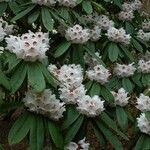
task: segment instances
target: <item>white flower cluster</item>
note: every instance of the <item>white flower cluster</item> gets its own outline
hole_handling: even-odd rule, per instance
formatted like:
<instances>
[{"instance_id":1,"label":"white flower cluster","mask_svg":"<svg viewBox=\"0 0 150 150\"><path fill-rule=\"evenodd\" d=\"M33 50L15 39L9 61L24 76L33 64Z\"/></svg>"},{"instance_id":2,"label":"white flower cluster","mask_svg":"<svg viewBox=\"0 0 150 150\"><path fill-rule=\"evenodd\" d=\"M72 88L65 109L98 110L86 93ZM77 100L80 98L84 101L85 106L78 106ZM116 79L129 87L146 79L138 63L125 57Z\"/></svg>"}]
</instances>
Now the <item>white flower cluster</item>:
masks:
<instances>
[{"instance_id":1,"label":"white flower cluster","mask_svg":"<svg viewBox=\"0 0 150 150\"><path fill-rule=\"evenodd\" d=\"M118 64L118 62L114 69L114 74L115 72L116 76L123 78L124 77L129 77L133 75L136 69L133 65L135 63L132 63L128 65L122 64Z\"/></svg>"},{"instance_id":2,"label":"white flower cluster","mask_svg":"<svg viewBox=\"0 0 150 150\"><path fill-rule=\"evenodd\" d=\"M13 27L14 29L14 25L10 24L12 25L7 24L9 23L5 21L1 18L0 19L0 43L4 38L5 36L13 33L14 32Z\"/></svg>"},{"instance_id":3,"label":"white flower cluster","mask_svg":"<svg viewBox=\"0 0 150 150\"><path fill-rule=\"evenodd\" d=\"M72 8L76 6L77 4L77 0L32 0L32 3L36 3L40 5L53 6L58 2L60 6L72 7Z\"/></svg>"},{"instance_id":4,"label":"white flower cluster","mask_svg":"<svg viewBox=\"0 0 150 150\"><path fill-rule=\"evenodd\" d=\"M58 0L60 6L64 6L73 8L74 7L77 5L77 0Z\"/></svg>"},{"instance_id":5,"label":"white flower cluster","mask_svg":"<svg viewBox=\"0 0 150 150\"><path fill-rule=\"evenodd\" d=\"M148 96L143 95L145 94L140 94L140 96L141 97L137 98L137 106L136 106L139 110L143 112L148 111L150 111L150 97Z\"/></svg>"},{"instance_id":6,"label":"white flower cluster","mask_svg":"<svg viewBox=\"0 0 150 150\"><path fill-rule=\"evenodd\" d=\"M108 18L109 17L105 15L102 15L98 16L95 20L96 25L100 27L100 28L104 30L108 30L110 28L114 26L114 22Z\"/></svg>"},{"instance_id":7,"label":"white flower cluster","mask_svg":"<svg viewBox=\"0 0 150 150\"><path fill-rule=\"evenodd\" d=\"M41 114L49 118L54 120L58 120L63 117L63 112L65 111L65 107L63 102L60 102L57 98L56 100L56 96L53 94L52 93L50 89L45 89L43 93L38 94L33 92L34 91L29 90L26 94L25 99L24 97L23 101L25 105L29 110L29 111L39 113L37 114Z\"/></svg>"},{"instance_id":8,"label":"white flower cluster","mask_svg":"<svg viewBox=\"0 0 150 150\"><path fill-rule=\"evenodd\" d=\"M98 116L103 110L104 112L104 101L102 101L100 97L96 95L92 97L91 97L87 95L86 94L83 98L82 96L82 99L78 100L78 105L77 109L80 113L89 117L93 117Z\"/></svg>"},{"instance_id":9,"label":"white flower cluster","mask_svg":"<svg viewBox=\"0 0 150 150\"><path fill-rule=\"evenodd\" d=\"M80 43L81 44L87 42L90 38L89 29L83 29L82 26L78 25L79 24L74 25L76 26L70 27L66 30L65 37L67 40L72 42L73 43L78 43L76 44Z\"/></svg>"},{"instance_id":10,"label":"white flower cluster","mask_svg":"<svg viewBox=\"0 0 150 150\"><path fill-rule=\"evenodd\" d=\"M144 113L142 113L138 119L137 117L138 126L141 132L146 134L150 135L150 123L146 117Z\"/></svg>"},{"instance_id":11,"label":"white flower cluster","mask_svg":"<svg viewBox=\"0 0 150 150\"><path fill-rule=\"evenodd\" d=\"M108 82L108 79L111 74L108 72L110 71L103 66L101 65L97 65L95 66L94 67L92 70L89 70L86 72L87 76L90 80L94 80L102 84L102 85Z\"/></svg>"},{"instance_id":12,"label":"white flower cluster","mask_svg":"<svg viewBox=\"0 0 150 150\"><path fill-rule=\"evenodd\" d=\"M143 30L139 30L137 34L137 37L147 42L148 41L150 41L150 32L144 32Z\"/></svg>"},{"instance_id":13,"label":"white flower cluster","mask_svg":"<svg viewBox=\"0 0 150 150\"><path fill-rule=\"evenodd\" d=\"M128 93L122 88L121 87L118 91L118 92L113 91L111 92L113 95L115 100L115 104L123 107L124 105L125 107L128 103L128 101L130 97L128 97Z\"/></svg>"},{"instance_id":14,"label":"white flower cluster","mask_svg":"<svg viewBox=\"0 0 150 150\"><path fill-rule=\"evenodd\" d=\"M29 32L29 33L24 34L21 36L14 36L10 35L7 39L6 37L7 47L7 49L11 52L15 54L16 54L17 57L25 60L26 61L34 61L38 60L40 61L45 58L46 58L45 52L49 49L49 38L48 33L38 32L34 33L30 31Z\"/></svg>"},{"instance_id":15,"label":"white flower cluster","mask_svg":"<svg viewBox=\"0 0 150 150\"><path fill-rule=\"evenodd\" d=\"M145 31L150 31L150 19L149 21L145 20L144 21L143 23L142 21L142 29Z\"/></svg>"},{"instance_id":16,"label":"white flower cluster","mask_svg":"<svg viewBox=\"0 0 150 150\"><path fill-rule=\"evenodd\" d=\"M146 73L150 73L150 60L148 61L143 60L139 60L138 64L138 68L137 68L139 72Z\"/></svg>"},{"instance_id":17,"label":"white flower cluster","mask_svg":"<svg viewBox=\"0 0 150 150\"><path fill-rule=\"evenodd\" d=\"M129 12L125 11L121 11L118 15L119 20L126 21L132 21L133 17L134 19L134 15L133 11L127 11Z\"/></svg>"},{"instance_id":18,"label":"white flower cluster","mask_svg":"<svg viewBox=\"0 0 150 150\"><path fill-rule=\"evenodd\" d=\"M131 2L124 2L122 5L122 10L127 12L130 11L140 10L142 6L142 4L140 0L135 0Z\"/></svg>"},{"instance_id":19,"label":"white flower cluster","mask_svg":"<svg viewBox=\"0 0 150 150\"><path fill-rule=\"evenodd\" d=\"M106 34L106 35L110 41L111 41L124 44L126 45L130 44L130 41L131 37L128 33L127 35L126 32L123 28L117 29L113 27L111 28L109 28Z\"/></svg>"},{"instance_id":20,"label":"white flower cluster","mask_svg":"<svg viewBox=\"0 0 150 150\"><path fill-rule=\"evenodd\" d=\"M90 37L91 41L98 41L101 37L101 30L99 26L95 26L94 28L90 30Z\"/></svg>"},{"instance_id":21,"label":"white flower cluster","mask_svg":"<svg viewBox=\"0 0 150 150\"><path fill-rule=\"evenodd\" d=\"M70 142L66 147L65 145L65 150L89 150L89 146L90 144L85 141L86 139L85 138L81 140L77 143L73 142Z\"/></svg>"},{"instance_id":22,"label":"white flower cluster","mask_svg":"<svg viewBox=\"0 0 150 150\"><path fill-rule=\"evenodd\" d=\"M72 65L64 65L59 69L54 65L49 65L48 70L52 73L53 73L55 77L57 77L58 80L62 82L62 84L60 88L59 87L60 97L66 104L76 104L78 99L79 99L85 95L86 94L86 90L85 89L83 84L82 86L83 77L83 73L82 69L80 65L70 64Z\"/></svg>"},{"instance_id":23,"label":"white flower cluster","mask_svg":"<svg viewBox=\"0 0 150 150\"><path fill-rule=\"evenodd\" d=\"M82 17L81 17L84 22L87 23L94 23L95 22L96 24L96 20L98 16L97 12L94 12L94 13L87 15L82 15Z\"/></svg>"}]
</instances>

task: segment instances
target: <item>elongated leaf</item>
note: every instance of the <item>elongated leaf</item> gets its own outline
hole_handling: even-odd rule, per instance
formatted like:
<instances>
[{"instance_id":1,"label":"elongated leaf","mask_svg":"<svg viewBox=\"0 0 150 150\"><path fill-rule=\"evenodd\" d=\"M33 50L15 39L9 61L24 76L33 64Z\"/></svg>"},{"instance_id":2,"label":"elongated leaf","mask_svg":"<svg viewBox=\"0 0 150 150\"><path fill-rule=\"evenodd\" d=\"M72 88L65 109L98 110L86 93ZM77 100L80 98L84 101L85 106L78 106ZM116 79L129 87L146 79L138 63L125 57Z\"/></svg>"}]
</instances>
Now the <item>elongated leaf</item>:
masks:
<instances>
[{"instance_id":1,"label":"elongated leaf","mask_svg":"<svg viewBox=\"0 0 150 150\"><path fill-rule=\"evenodd\" d=\"M59 45L58 46L55 51L54 53L54 57L56 57L56 58L61 56L62 55L68 50L71 45L71 43L67 41L66 41L64 42L63 42Z\"/></svg>"},{"instance_id":2,"label":"elongated leaf","mask_svg":"<svg viewBox=\"0 0 150 150\"><path fill-rule=\"evenodd\" d=\"M133 90L134 86L130 80L131 79L125 78L123 78L122 81L122 85L124 89L128 92L131 92Z\"/></svg>"},{"instance_id":3,"label":"elongated leaf","mask_svg":"<svg viewBox=\"0 0 150 150\"><path fill-rule=\"evenodd\" d=\"M66 118L63 123L62 128L65 129L66 129L77 120L80 115L78 111L77 112L76 108L70 106L70 108L69 106L67 110L67 114Z\"/></svg>"},{"instance_id":4,"label":"elongated leaf","mask_svg":"<svg viewBox=\"0 0 150 150\"><path fill-rule=\"evenodd\" d=\"M8 79L2 71L0 69L0 85L1 85L6 88L6 89L11 90L10 83Z\"/></svg>"},{"instance_id":5,"label":"elongated leaf","mask_svg":"<svg viewBox=\"0 0 150 150\"><path fill-rule=\"evenodd\" d=\"M119 51L120 51L119 48L116 43L110 43L108 47L108 51L109 59L113 62L117 60L118 59Z\"/></svg>"},{"instance_id":6,"label":"elongated leaf","mask_svg":"<svg viewBox=\"0 0 150 150\"><path fill-rule=\"evenodd\" d=\"M30 11L34 9L36 5L33 4L28 7L28 8L21 12L16 15L11 21L15 21L23 17L29 13Z\"/></svg>"},{"instance_id":7,"label":"elongated leaf","mask_svg":"<svg viewBox=\"0 0 150 150\"><path fill-rule=\"evenodd\" d=\"M133 38L132 39L132 43L133 45L136 49L137 50L142 53L143 52L143 48L139 42Z\"/></svg>"},{"instance_id":8,"label":"elongated leaf","mask_svg":"<svg viewBox=\"0 0 150 150\"><path fill-rule=\"evenodd\" d=\"M144 135L144 142L142 148L142 150L149 150L150 148L150 136L148 135Z\"/></svg>"},{"instance_id":9,"label":"elongated leaf","mask_svg":"<svg viewBox=\"0 0 150 150\"><path fill-rule=\"evenodd\" d=\"M127 140L128 140L128 136L127 138L126 135L123 134L118 128L116 124L107 114L103 112L102 114L101 112L100 118L107 126L115 131L118 135Z\"/></svg>"},{"instance_id":10,"label":"elongated leaf","mask_svg":"<svg viewBox=\"0 0 150 150\"><path fill-rule=\"evenodd\" d=\"M28 16L28 23L31 24L35 22L38 18L40 14L40 11L38 10L32 13L32 14Z\"/></svg>"},{"instance_id":11,"label":"elongated leaf","mask_svg":"<svg viewBox=\"0 0 150 150\"><path fill-rule=\"evenodd\" d=\"M118 123L121 128L125 130L126 128L127 130L128 124L128 117L124 109L124 108L117 106L116 109L116 114Z\"/></svg>"},{"instance_id":12,"label":"elongated leaf","mask_svg":"<svg viewBox=\"0 0 150 150\"><path fill-rule=\"evenodd\" d=\"M8 136L8 140L10 145L19 143L27 134L29 132L31 123L31 118L29 113L23 113L25 114L21 115L12 127L10 131Z\"/></svg>"},{"instance_id":13,"label":"elongated leaf","mask_svg":"<svg viewBox=\"0 0 150 150\"><path fill-rule=\"evenodd\" d=\"M118 139L117 136L114 135L105 125L101 122L96 121L97 125L106 138L111 144L115 149L116 150L123 150L122 144L121 143Z\"/></svg>"},{"instance_id":14,"label":"elongated leaf","mask_svg":"<svg viewBox=\"0 0 150 150\"><path fill-rule=\"evenodd\" d=\"M27 72L27 67L23 62L16 70L15 72L11 78L10 83L11 83L12 93L15 93L21 86L25 79Z\"/></svg>"},{"instance_id":15,"label":"elongated leaf","mask_svg":"<svg viewBox=\"0 0 150 150\"><path fill-rule=\"evenodd\" d=\"M87 14L91 14L93 11L93 9L90 1L86 0L85 0L82 2L82 6L84 10Z\"/></svg>"},{"instance_id":16,"label":"elongated leaf","mask_svg":"<svg viewBox=\"0 0 150 150\"><path fill-rule=\"evenodd\" d=\"M45 28L49 31L53 30L54 21L53 20L51 16L50 12L48 8L43 7L41 11L42 17L42 21Z\"/></svg>"},{"instance_id":17,"label":"elongated leaf","mask_svg":"<svg viewBox=\"0 0 150 150\"><path fill-rule=\"evenodd\" d=\"M44 135L44 127L43 120L41 116L32 116L31 128L30 133L30 149L33 150L41 150L43 149Z\"/></svg>"},{"instance_id":18,"label":"elongated leaf","mask_svg":"<svg viewBox=\"0 0 150 150\"><path fill-rule=\"evenodd\" d=\"M63 137L61 133L60 128L58 125L51 121L48 121L48 127L50 135L57 149L58 148L63 149L64 147Z\"/></svg>"},{"instance_id":19,"label":"elongated leaf","mask_svg":"<svg viewBox=\"0 0 150 150\"><path fill-rule=\"evenodd\" d=\"M138 140L135 146L134 150L142 150L142 149L144 142L144 135L141 135L141 136Z\"/></svg>"},{"instance_id":20,"label":"elongated leaf","mask_svg":"<svg viewBox=\"0 0 150 150\"><path fill-rule=\"evenodd\" d=\"M71 127L71 128L68 129L65 137L65 144L66 144L70 143L75 136L79 130L83 122L84 118L85 117L81 115L75 122Z\"/></svg>"},{"instance_id":21,"label":"elongated leaf","mask_svg":"<svg viewBox=\"0 0 150 150\"><path fill-rule=\"evenodd\" d=\"M148 112L145 112L145 115L149 122L150 122L150 111L146 111Z\"/></svg>"},{"instance_id":22,"label":"elongated leaf","mask_svg":"<svg viewBox=\"0 0 150 150\"><path fill-rule=\"evenodd\" d=\"M89 94L90 92L90 96L99 95L100 95L100 93L101 89L100 84L95 82L94 84L93 82L92 89L91 87Z\"/></svg>"},{"instance_id":23,"label":"elongated leaf","mask_svg":"<svg viewBox=\"0 0 150 150\"><path fill-rule=\"evenodd\" d=\"M7 3L5 2L0 2L0 15L1 17L6 10L7 8Z\"/></svg>"},{"instance_id":24,"label":"elongated leaf","mask_svg":"<svg viewBox=\"0 0 150 150\"><path fill-rule=\"evenodd\" d=\"M46 86L44 77L42 71L41 72L40 68L37 63L29 63L28 66L28 77L29 85L31 85L33 89L37 92L42 92L45 88Z\"/></svg>"}]
</instances>

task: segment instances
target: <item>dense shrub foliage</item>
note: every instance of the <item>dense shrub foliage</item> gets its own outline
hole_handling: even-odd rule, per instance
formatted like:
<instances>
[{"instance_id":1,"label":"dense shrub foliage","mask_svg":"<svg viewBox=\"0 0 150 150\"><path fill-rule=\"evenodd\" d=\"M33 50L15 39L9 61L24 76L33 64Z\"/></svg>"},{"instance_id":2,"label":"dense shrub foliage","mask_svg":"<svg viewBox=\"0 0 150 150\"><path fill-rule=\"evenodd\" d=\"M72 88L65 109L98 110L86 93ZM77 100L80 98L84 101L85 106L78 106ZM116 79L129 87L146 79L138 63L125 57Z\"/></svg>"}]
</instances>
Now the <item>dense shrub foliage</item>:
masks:
<instances>
[{"instance_id":1,"label":"dense shrub foliage","mask_svg":"<svg viewBox=\"0 0 150 150\"><path fill-rule=\"evenodd\" d=\"M150 21L147 15L141 11L142 3L138 0L129 1L117 0L17 0L0 0L0 67L0 114L8 118L13 115L16 111L20 112L8 135L8 141L10 145L16 144L20 142L25 138L28 142L29 149L34 150L42 150L46 145L53 150L87 150L94 149L88 132L90 129L100 144L104 149L109 149L108 143L116 150L130 149L139 150L150 150L150 46Z\"/></svg>"}]
</instances>

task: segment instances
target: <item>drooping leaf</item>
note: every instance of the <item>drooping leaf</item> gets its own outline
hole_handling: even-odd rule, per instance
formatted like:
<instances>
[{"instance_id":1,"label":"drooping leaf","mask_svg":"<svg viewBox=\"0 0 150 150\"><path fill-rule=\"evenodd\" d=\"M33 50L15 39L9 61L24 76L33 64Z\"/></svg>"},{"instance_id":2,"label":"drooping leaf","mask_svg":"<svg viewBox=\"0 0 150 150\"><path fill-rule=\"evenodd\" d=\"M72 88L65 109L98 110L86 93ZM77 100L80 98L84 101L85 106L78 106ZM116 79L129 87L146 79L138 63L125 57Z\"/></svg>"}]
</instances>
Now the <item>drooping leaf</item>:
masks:
<instances>
[{"instance_id":1,"label":"drooping leaf","mask_svg":"<svg viewBox=\"0 0 150 150\"><path fill-rule=\"evenodd\" d=\"M0 16L2 16L6 10L7 8L7 3L5 2L0 2Z\"/></svg>"},{"instance_id":2,"label":"drooping leaf","mask_svg":"<svg viewBox=\"0 0 150 150\"><path fill-rule=\"evenodd\" d=\"M28 23L31 24L35 22L38 18L40 14L40 11L38 10L32 13L32 14L28 16Z\"/></svg>"},{"instance_id":3,"label":"drooping leaf","mask_svg":"<svg viewBox=\"0 0 150 150\"><path fill-rule=\"evenodd\" d=\"M92 5L90 1L89 0L85 0L82 2L82 6L84 10L87 14L91 14L93 11Z\"/></svg>"},{"instance_id":4,"label":"drooping leaf","mask_svg":"<svg viewBox=\"0 0 150 150\"><path fill-rule=\"evenodd\" d=\"M128 92L131 92L133 90L134 86L130 80L131 79L125 78L123 78L122 81L122 85L124 89Z\"/></svg>"}]
</instances>

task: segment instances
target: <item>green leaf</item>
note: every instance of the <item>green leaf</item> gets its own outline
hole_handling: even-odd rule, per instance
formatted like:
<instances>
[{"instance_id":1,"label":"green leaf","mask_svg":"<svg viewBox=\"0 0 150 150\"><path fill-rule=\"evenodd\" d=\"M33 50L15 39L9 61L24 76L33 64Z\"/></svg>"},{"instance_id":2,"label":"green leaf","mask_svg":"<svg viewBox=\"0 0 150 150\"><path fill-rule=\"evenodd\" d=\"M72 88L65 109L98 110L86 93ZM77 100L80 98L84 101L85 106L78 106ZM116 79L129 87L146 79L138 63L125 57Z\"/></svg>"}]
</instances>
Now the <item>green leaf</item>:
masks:
<instances>
[{"instance_id":1,"label":"green leaf","mask_svg":"<svg viewBox=\"0 0 150 150\"><path fill-rule=\"evenodd\" d=\"M80 115L76 108L74 107L70 107L72 106L68 107L66 114L67 112L66 116L67 115L65 120L64 121L62 125L62 128L63 130L66 129L78 119Z\"/></svg>"},{"instance_id":2,"label":"green leaf","mask_svg":"<svg viewBox=\"0 0 150 150\"><path fill-rule=\"evenodd\" d=\"M17 20L23 17L29 13L30 11L34 9L36 5L32 4L33 5L28 6L28 8L23 11L19 13L11 20L12 22Z\"/></svg>"},{"instance_id":3,"label":"green leaf","mask_svg":"<svg viewBox=\"0 0 150 150\"><path fill-rule=\"evenodd\" d=\"M128 125L128 117L124 109L125 108L123 108L119 106L118 107L117 105L116 110L117 121L119 125L123 130L127 129Z\"/></svg>"},{"instance_id":4,"label":"green leaf","mask_svg":"<svg viewBox=\"0 0 150 150\"><path fill-rule=\"evenodd\" d=\"M150 74L143 74L142 78L142 82L145 87L147 85L150 86Z\"/></svg>"},{"instance_id":5,"label":"green leaf","mask_svg":"<svg viewBox=\"0 0 150 150\"><path fill-rule=\"evenodd\" d=\"M136 144L134 150L142 150L143 145L144 141L144 135L141 135Z\"/></svg>"},{"instance_id":6,"label":"green leaf","mask_svg":"<svg viewBox=\"0 0 150 150\"><path fill-rule=\"evenodd\" d=\"M111 91L106 88L107 87L101 86L100 96L101 94L102 96L106 101L110 102L114 102L114 98L111 92L109 92Z\"/></svg>"},{"instance_id":7,"label":"green leaf","mask_svg":"<svg viewBox=\"0 0 150 150\"><path fill-rule=\"evenodd\" d=\"M29 113L25 113L23 114L22 114L14 124L10 130L8 137L8 140L10 145L19 143L27 134L29 132L31 123L31 118Z\"/></svg>"},{"instance_id":8,"label":"green leaf","mask_svg":"<svg viewBox=\"0 0 150 150\"><path fill-rule=\"evenodd\" d=\"M122 85L124 89L128 92L131 92L133 89L134 88L132 82L131 83L130 79L126 78L123 78L122 81Z\"/></svg>"},{"instance_id":9,"label":"green leaf","mask_svg":"<svg viewBox=\"0 0 150 150\"><path fill-rule=\"evenodd\" d=\"M7 3L5 2L0 2L0 16L2 16L6 10L7 8Z\"/></svg>"},{"instance_id":10,"label":"green leaf","mask_svg":"<svg viewBox=\"0 0 150 150\"><path fill-rule=\"evenodd\" d=\"M106 10L102 5L93 1L91 2L93 6L96 11L102 13L100 12L105 12Z\"/></svg>"},{"instance_id":11,"label":"green leaf","mask_svg":"<svg viewBox=\"0 0 150 150\"><path fill-rule=\"evenodd\" d=\"M85 0L82 2L82 6L84 10L87 14L91 14L93 11L92 5L90 1L86 0Z\"/></svg>"},{"instance_id":12,"label":"green leaf","mask_svg":"<svg viewBox=\"0 0 150 150\"><path fill-rule=\"evenodd\" d=\"M48 8L42 7L41 13L42 15L42 21L44 26L48 31L52 31L53 29L54 21L51 16L50 12Z\"/></svg>"},{"instance_id":13,"label":"green leaf","mask_svg":"<svg viewBox=\"0 0 150 150\"><path fill-rule=\"evenodd\" d=\"M57 124L51 121L48 121L48 129L51 137L57 149L58 148L63 149L64 147L63 137L61 133L60 128Z\"/></svg>"},{"instance_id":14,"label":"green leaf","mask_svg":"<svg viewBox=\"0 0 150 150\"><path fill-rule=\"evenodd\" d=\"M32 115L32 120L31 124L30 137L29 136L30 142L30 149L33 150L41 150L43 149L44 135L44 125L43 121L42 116Z\"/></svg>"},{"instance_id":15,"label":"green leaf","mask_svg":"<svg viewBox=\"0 0 150 150\"><path fill-rule=\"evenodd\" d=\"M96 123L99 128L103 134L106 138L111 144L115 149L116 150L123 150L122 144L121 143L118 139L116 135L115 135L101 122L96 121Z\"/></svg>"},{"instance_id":16,"label":"green leaf","mask_svg":"<svg viewBox=\"0 0 150 150\"><path fill-rule=\"evenodd\" d=\"M30 86L31 84L31 86L35 91L40 93L41 92L45 89L46 86L44 77L42 71L41 69L40 71L40 68L37 63L29 63L28 66L28 81Z\"/></svg>"},{"instance_id":17,"label":"green leaf","mask_svg":"<svg viewBox=\"0 0 150 150\"><path fill-rule=\"evenodd\" d=\"M144 135L144 142L142 148L142 150L149 150L150 148L150 136L148 135Z\"/></svg>"},{"instance_id":18,"label":"green leaf","mask_svg":"<svg viewBox=\"0 0 150 150\"><path fill-rule=\"evenodd\" d=\"M122 0L113 0L115 5L117 5L121 10L122 8Z\"/></svg>"},{"instance_id":19,"label":"green leaf","mask_svg":"<svg viewBox=\"0 0 150 150\"><path fill-rule=\"evenodd\" d=\"M132 40L132 44L135 48L137 50L142 53L143 52L143 48L139 42L133 38L132 38L131 42Z\"/></svg>"},{"instance_id":20,"label":"green leaf","mask_svg":"<svg viewBox=\"0 0 150 150\"><path fill-rule=\"evenodd\" d=\"M15 93L21 86L25 79L27 72L27 67L23 62L22 64L18 66L18 67L11 78L10 82L12 90L12 93Z\"/></svg>"},{"instance_id":21,"label":"green leaf","mask_svg":"<svg viewBox=\"0 0 150 150\"><path fill-rule=\"evenodd\" d=\"M110 43L108 47L108 53L109 59L113 62L117 60L118 59L119 51L120 51L119 48L116 43Z\"/></svg>"},{"instance_id":22,"label":"green leaf","mask_svg":"<svg viewBox=\"0 0 150 150\"><path fill-rule=\"evenodd\" d=\"M127 33L130 34L134 34L134 30L135 32L134 27L130 22L129 24L129 22L125 22L125 28Z\"/></svg>"},{"instance_id":23,"label":"green leaf","mask_svg":"<svg viewBox=\"0 0 150 150\"><path fill-rule=\"evenodd\" d=\"M54 54L55 59L56 58L61 56L62 55L68 50L71 45L71 43L67 41L62 42L60 45L59 44L55 51Z\"/></svg>"},{"instance_id":24,"label":"green leaf","mask_svg":"<svg viewBox=\"0 0 150 150\"><path fill-rule=\"evenodd\" d=\"M91 87L89 94L90 92L90 96L99 95L100 95L101 87L99 83L94 82L92 86L92 89Z\"/></svg>"},{"instance_id":25,"label":"green leaf","mask_svg":"<svg viewBox=\"0 0 150 150\"><path fill-rule=\"evenodd\" d=\"M67 128L67 132L65 138L65 144L66 144L70 143L75 136L79 130L83 122L84 118L83 114L82 116L81 114L80 116L68 130Z\"/></svg>"},{"instance_id":26,"label":"green leaf","mask_svg":"<svg viewBox=\"0 0 150 150\"><path fill-rule=\"evenodd\" d=\"M145 111L145 115L149 122L150 122L150 111L146 112Z\"/></svg>"},{"instance_id":27,"label":"green leaf","mask_svg":"<svg viewBox=\"0 0 150 150\"><path fill-rule=\"evenodd\" d=\"M28 24L31 24L35 22L38 18L40 14L40 11L38 10L32 13L32 14L28 16Z\"/></svg>"},{"instance_id":28,"label":"green leaf","mask_svg":"<svg viewBox=\"0 0 150 150\"><path fill-rule=\"evenodd\" d=\"M11 90L10 83L8 79L2 71L0 69L0 85L1 85L6 88L6 89Z\"/></svg>"},{"instance_id":29,"label":"green leaf","mask_svg":"<svg viewBox=\"0 0 150 150\"><path fill-rule=\"evenodd\" d=\"M128 137L125 137L127 136L123 134L118 128L116 124L106 113L102 112L100 115L100 119L110 128L114 130L118 135L127 140L128 140Z\"/></svg>"}]
</instances>

